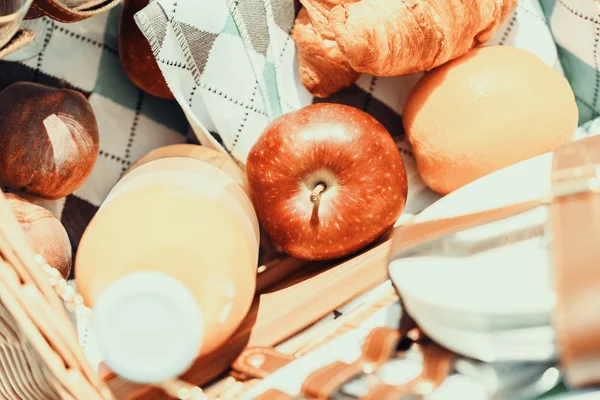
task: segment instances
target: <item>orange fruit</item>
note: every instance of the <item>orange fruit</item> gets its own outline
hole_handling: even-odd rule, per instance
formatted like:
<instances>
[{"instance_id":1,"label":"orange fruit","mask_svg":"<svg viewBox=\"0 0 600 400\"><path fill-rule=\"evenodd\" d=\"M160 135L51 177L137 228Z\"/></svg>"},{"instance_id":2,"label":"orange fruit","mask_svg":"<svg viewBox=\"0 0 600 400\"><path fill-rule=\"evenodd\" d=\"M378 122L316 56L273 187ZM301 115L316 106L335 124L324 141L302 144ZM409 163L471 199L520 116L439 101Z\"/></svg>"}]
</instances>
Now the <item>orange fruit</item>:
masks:
<instances>
[{"instance_id":1,"label":"orange fruit","mask_svg":"<svg viewBox=\"0 0 600 400\"><path fill-rule=\"evenodd\" d=\"M492 172L515 163L552 150L556 146L571 140L578 123L578 111L572 90L566 79L558 72L545 64L535 55L524 50L506 46L477 47L461 58L449 62L425 74L410 93L403 111L403 123L415 156L418 170L426 185L440 194L447 194L468 183Z\"/></svg>"}]
</instances>

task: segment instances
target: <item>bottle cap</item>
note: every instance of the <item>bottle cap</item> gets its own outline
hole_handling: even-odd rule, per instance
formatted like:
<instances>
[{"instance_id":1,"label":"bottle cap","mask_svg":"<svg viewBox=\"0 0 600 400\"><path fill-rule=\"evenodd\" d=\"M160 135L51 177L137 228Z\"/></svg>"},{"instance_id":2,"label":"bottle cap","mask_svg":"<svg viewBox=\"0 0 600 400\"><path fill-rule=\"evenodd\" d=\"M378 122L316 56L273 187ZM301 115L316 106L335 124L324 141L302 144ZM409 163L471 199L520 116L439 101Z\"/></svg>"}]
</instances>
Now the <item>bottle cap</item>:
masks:
<instances>
[{"instance_id":1,"label":"bottle cap","mask_svg":"<svg viewBox=\"0 0 600 400\"><path fill-rule=\"evenodd\" d=\"M186 371L197 357L202 344L203 324L201 312L193 295L180 281L164 273L147 271L131 273L116 281L103 292L94 306L92 325L99 349L106 365L115 373L131 381L141 383L156 383L177 377Z\"/></svg>"}]
</instances>

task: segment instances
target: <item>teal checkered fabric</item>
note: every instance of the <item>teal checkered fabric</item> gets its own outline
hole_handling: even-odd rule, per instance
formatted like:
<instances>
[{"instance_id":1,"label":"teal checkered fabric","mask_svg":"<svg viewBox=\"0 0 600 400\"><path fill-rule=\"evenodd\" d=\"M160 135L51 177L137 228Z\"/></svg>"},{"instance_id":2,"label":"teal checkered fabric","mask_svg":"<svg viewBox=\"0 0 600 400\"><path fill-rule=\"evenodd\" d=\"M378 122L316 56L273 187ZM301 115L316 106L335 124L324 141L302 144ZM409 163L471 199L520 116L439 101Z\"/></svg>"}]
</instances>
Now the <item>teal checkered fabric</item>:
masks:
<instances>
[{"instance_id":1,"label":"teal checkered fabric","mask_svg":"<svg viewBox=\"0 0 600 400\"><path fill-rule=\"evenodd\" d=\"M166 80L202 143L223 150L243 165L250 149L269 122L279 115L314 102L326 101L348 104L370 113L385 125L397 142L407 165L409 181L409 195L405 212L406 217L418 212L439 198L426 187L418 175L410 146L404 135L401 112L407 95L422 74L397 77L361 76L355 85L324 100L313 98L299 82L297 59L294 43L290 36L298 3L293 0L178 0L155 0L136 15L137 22L151 44ZM594 0L520 0L515 11L486 45L502 45L518 47L534 54L568 78L576 95L580 113L580 125L576 138L593 134L594 120L598 115L598 75L595 34L599 28L598 5Z\"/></svg>"},{"instance_id":2,"label":"teal checkered fabric","mask_svg":"<svg viewBox=\"0 0 600 400\"><path fill-rule=\"evenodd\" d=\"M598 50L598 42L600 38L600 4L593 0L540 0L550 28L551 28L565 76L569 81L574 91L579 110L579 123L586 131L595 126L594 120L600 116L600 105L598 101L600 92L600 68Z\"/></svg>"},{"instance_id":3,"label":"teal checkered fabric","mask_svg":"<svg viewBox=\"0 0 600 400\"><path fill-rule=\"evenodd\" d=\"M160 146L187 141L189 124L177 102L159 99L142 92L128 79L120 63L117 40L118 25L122 7L118 6L109 12L75 24L64 24L45 18L25 22L24 26L36 32L36 45L41 46L41 51L31 58L18 62L0 61L0 90L17 81L30 81L79 91L89 100L98 121L100 140L100 152L94 170L86 182L71 195L56 201L38 199L34 200L47 207L60 219L67 230L75 251L85 228L108 193L128 166L143 154Z\"/></svg>"}]
</instances>

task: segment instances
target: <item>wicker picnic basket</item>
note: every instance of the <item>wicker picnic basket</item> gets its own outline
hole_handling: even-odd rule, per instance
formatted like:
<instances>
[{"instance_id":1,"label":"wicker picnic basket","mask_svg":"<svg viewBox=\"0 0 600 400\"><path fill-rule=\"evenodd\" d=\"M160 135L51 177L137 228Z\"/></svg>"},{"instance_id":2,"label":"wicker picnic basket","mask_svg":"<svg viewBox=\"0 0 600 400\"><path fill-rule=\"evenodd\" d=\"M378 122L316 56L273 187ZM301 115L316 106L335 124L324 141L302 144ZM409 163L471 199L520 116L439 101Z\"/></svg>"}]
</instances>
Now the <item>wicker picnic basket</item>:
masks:
<instances>
[{"instance_id":1,"label":"wicker picnic basket","mask_svg":"<svg viewBox=\"0 0 600 400\"><path fill-rule=\"evenodd\" d=\"M389 234L370 248L351 258L333 263L317 262L310 263L278 254L269 243L262 243L263 263L258 269L256 298L253 305L239 328L218 351L198 359L181 380L203 387L212 398L234 399L275 368L281 366L281 362L296 358L344 333L376 311L398 299L396 292L392 288L383 292L370 302L362 304L352 312L312 330L306 329L345 304L388 280L387 259L393 234ZM101 375L117 399L165 399L164 387L143 386L127 381L111 372L102 369ZM255 364L252 355L258 353L272 362L264 364L265 370ZM278 359L279 354L271 349L286 341L287 354Z\"/></svg>"},{"instance_id":2,"label":"wicker picnic basket","mask_svg":"<svg viewBox=\"0 0 600 400\"><path fill-rule=\"evenodd\" d=\"M200 360L180 381L164 382L154 387L136 385L111 374L97 374L91 367L78 343L77 333L69 313L81 319L91 316L91 310L84 306L81 298L56 271L30 249L5 197L0 192L0 275L0 327L1 349L9 364L0 363L0 392L8 399L66 399L195 398L206 398L200 389L185 382L203 385L224 375L236 361L244 358L243 349L267 348L280 343L345 303L355 296L366 291L387 279L386 262L390 238L360 255L339 264L306 266L303 262L289 258L276 259L260 268L257 302L240 328L219 353ZM297 357L351 328L376 310L397 300L397 296L392 288L372 302L319 329L297 337L291 346L293 357ZM238 372L213 385L211 396L226 396L221 398L236 398L231 393L246 389L260 376L238 363ZM305 307L311 300L319 299L319 307ZM288 300L302 298L301 302Z\"/></svg>"},{"instance_id":3,"label":"wicker picnic basket","mask_svg":"<svg viewBox=\"0 0 600 400\"><path fill-rule=\"evenodd\" d=\"M593 242L595 225L584 216L596 214L598 207L600 138L594 137L557 148L554 154L553 189L549 195L536 200L455 218L399 226L389 235L362 253L347 260L333 264L316 263L312 265L287 257L277 258L266 243L264 251L273 259L259 268L259 281L256 301L243 324L219 351L197 360L196 364L179 379L148 386L134 384L104 370L100 375L94 372L77 344L77 336L66 310L83 319L91 315L79 296L56 271L28 248L23 233L4 196L0 193L0 322L0 341L5 363L0 363L0 391L8 399L159 399L175 397L181 399L238 399L260 381L284 366L358 326L376 312L398 301L398 295L393 287L389 286L338 319L303 332L309 326L353 298L388 280L388 256L396 257L420 247L430 248L435 241L469 228L508 218L536 207L550 207L549 221L554 237L552 251L556 254L555 273L561 285L557 290L558 302L556 328L560 334L559 344L564 351L560 357L560 365L568 382L575 387L595 386L600 379L586 364L589 357L596 360L598 348L595 308L588 307L584 295L594 293L598 283L595 265L597 247ZM318 393L331 393L357 374L366 373L365 365L381 366L398 354L400 340L405 337L420 347L424 353L424 373L408 385L375 387L380 395L399 396L409 388L412 394L424 381L431 389L439 386L450 373L453 353L428 340L408 314L403 314L397 329L381 328L373 330L365 339L362 359L356 364L333 363L314 372L305 383L316 396L304 393L309 398L323 398ZM575 227L588 239L583 244L564 234L572 232ZM265 392L265 399L291 398L276 391ZM275 346L293 337L286 343L285 351L276 350Z\"/></svg>"},{"instance_id":4,"label":"wicker picnic basket","mask_svg":"<svg viewBox=\"0 0 600 400\"><path fill-rule=\"evenodd\" d=\"M78 342L77 334L65 307L73 312L82 313L82 300L58 273L40 257L35 255L26 243L25 237L4 195L0 194L0 288L0 346L2 353L0 393L7 399L111 399L111 394L87 361L81 348L72 344Z\"/></svg>"},{"instance_id":5,"label":"wicker picnic basket","mask_svg":"<svg viewBox=\"0 0 600 400\"><path fill-rule=\"evenodd\" d=\"M84 306L81 298L55 270L29 248L4 196L0 194L0 343L0 397L12 400L31 399L164 399L168 398L193 399L215 398L225 400L238 398L272 372L358 326L373 313L398 301L398 293L390 287L352 311L332 321L307 329L338 308L388 280L388 260L394 236L402 226L359 254L345 260L309 263L282 255L265 239L261 245L261 264L258 269L256 300L245 320L236 332L219 351L197 360L187 373L176 380L146 386L127 381L101 366L99 372L94 371L80 346L72 319L83 320L91 316L91 310ZM116 5L118 0L90 1L69 9L51 0L31 0L22 4L30 11L19 18L36 18L45 15L58 21L75 22L103 12ZM0 52L0 59L25 46L33 40L32 32L17 29L11 41ZM274 351L274 346L286 343L286 352ZM377 98L369 93L367 101Z\"/></svg>"},{"instance_id":6,"label":"wicker picnic basket","mask_svg":"<svg viewBox=\"0 0 600 400\"><path fill-rule=\"evenodd\" d=\"M13 215L11 207L4 195L0 192L0 287L0 393L3 399L12 400L90 399L107 400L115 398L106 384L92 367L82 350L72 318L88 318L91 313L75 290L63 279L58 271L47 264L43 258L35 254L29 247L21 227ZM165 382L163 388L165 393L185 399L194 398L194 394L201 390L183 382Z\"/></svg>"}]
</instances>

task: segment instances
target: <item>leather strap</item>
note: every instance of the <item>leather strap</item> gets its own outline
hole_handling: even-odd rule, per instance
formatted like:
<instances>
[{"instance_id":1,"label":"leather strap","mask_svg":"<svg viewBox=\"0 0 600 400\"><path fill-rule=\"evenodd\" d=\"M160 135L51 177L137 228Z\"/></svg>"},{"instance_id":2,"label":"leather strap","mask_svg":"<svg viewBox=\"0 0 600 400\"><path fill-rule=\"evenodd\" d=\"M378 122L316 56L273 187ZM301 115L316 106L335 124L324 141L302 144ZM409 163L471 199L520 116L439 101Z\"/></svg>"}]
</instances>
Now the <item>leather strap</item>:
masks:
<instances>
[{"instance_id":1,"label":"leather strap","mask_svg":"<svg viewBox=\"0 0 600 400\"><path fill-rule=\"evenodd\" d=\"M18 31L15 35L4 47L0 48L0 60L20 49L27 45L33 41L35 37L35 33L31 30L27 29L23 29Z\"/></svg>"},{"instance_id":2,"label":"leather strap","mask_svg":"<svg viewBox=\"0 0 600 400\"><path fill-rule=\"evenodd\" d=\"M121 0L107 0L86 9L77 9L69 8L63 4L52 0L34 0L34 1L25 19L33 19L41 17L45 15L54 20L65 23L69 23L78 22L109 10L118 4Z\"/></svg>"},{"instance_id":3,"label":"leather strap","mask_svg":"<svg viewBox=\"0 0 600 400\"><path fill-rule=\"evenodd\" d=\"M321 368L308 376L302 388L301 393L311 399L326 399L333 398L336 391L351 380L361 374L375 371L387 362L395 353L400 339L403 337L399 331L385 327L378 327L371 331L365 340L362 351L362 355L356 362L349 364L338 361ZM423 336L418 329L413 328L405 333L413 343L419 343L423 356L423 371L418 377L402 385L394 386L383 383L375 385L362 400L377 400L398 399L405 395L411 394L416 395L427 394L439 387L446 377L450 374L454 357L454 353L432 342Z\"/></svg>"},{"instance_id":4,"label":"leather strap","mask_svg":"<svg viewBox=\"0 0 600 400\"><path fill-rule=\"evenodd\" d=\"M511 205L495 209L488 210L476 213L422 222L417 224L404 226L395 232L394 237L390 251L390 259L402 257L415 250L424 247L433 242L446 236L474 227L506 218L529 211L544 204L544 199L539 199Z\"/></svg>"},{"instance_id":5,"label":"leather strap","mask_svg":"<svg viewBox=\"0 0 600 400\"><path fill-rule=\"evenodd\" d=\"M292 355L282 353L270 348L252 347L244 350L232 365L232 368L238 373L243 374L244 379L257 378L263 379L269 375L295 359Z\"/></svg>"},{"instance_id":6,"label":"leather strap","mask_svg":"<svg viewBox=\"0 0 600 400\"><path fill-rule=\"evenodd\" d=\"M401 336L399 331L386 327L378 327L373 329L365 339L362 349L362 355L356 362L349 364L338 361L316 370L308 376L303 385L301 391L303 395L311 399L328 399L342 386L355 377L366 371L374 371L387 362L395 352L398 341ZM259 396L256 400L288 400L294 397L277 390L272 389ZM251 358L253 354L263 354L262 349L257 349L256 353L251 352L247 355ZM243 358L243 364L247 364L247 358Z\"/></svg>"},{"instance_id":7,"label":"leather strap","mask_svg":"<svg viewBox=\"0 0 600 400\"><path fill-rule=\"evenodd\" d=\"M431 342L423 346L422 345L423 357L423 370L419 378L419 384L423 382L431 383L434 388L438 388L451 372L455 354L449 350L433 342Z\"/></svg>"},{"instance_id":8,"label":"leather strap","mask_svg":"<svg viewBox=\"0 0 600 400\"><path fill-rule=\"evenodd\" d=\"M362 365L359 361L349 364L339 361L335 361L311 373L306 379L300 392L311 399L320 400L330 399L339 388L356 377L363 373Z\"/></svg>"},{"instance_id":9,"label":"leather strap","mask_svg":"<svg viewBox=\"0 0 600 400\"><path fill-rule=\"evenodd\" d=\"M416 378L402 385L395 386L383 383L374 386L361 400L398 400L406 396L411 395L415 398L424 397L428 395L438 388L449 375L451 373L454 353L434 343L430 343L422 347L423 357L423 369L420 375Z\"/></svg>"},{"instance_id":10,"label":"leather strap","mask_svg":"<svg viewBox=\"0 0 600 400\"><path fill-rule=\"evenodd\" d=\"M292 399L292 396L282 392L275 389L270 389L262 394L255 398L255 400L288 400Z\"/></svg>"},{"instance_id":11,"label":"leather strap","mask_svg":"<svg viewBox=\"0 0 600 400\"><path fill-rule=\"evenodd\" d=\"M600 303L600 195L596 192L588 191L574 195L556 199L550 206L550 222L553 236L554 268L557 299L557 307L555 315L555 326L560 353L560 359L567 383L573 387L579 387L600 384L600 312L598 308ZM600 175L600 137L592 137L555 149L553 163L553 184L565 180L564 171L568 169L573 179L593 179L586 182L594 182L594 174Z\"/></svg>"},{"instance_id":12,"label":"leather strap","mask_svg":"<svg viewBox=\"0 0 600 400\"><path fill-rule=\"evenodd\" d=\"M363 400L398 400L407 395L420 396L425 396L429 394L439 387L451 372L455 354L426 338L419 329L413 329L406 333L408 336L412 336L411 340L419 346L423 355L423 365L421 374L414 379L402 385L395 386L384 383L378 384L371 388L367 394L360 399Z\"/></svg>"},{"instance_id":13,"label":"leather strap","mask_svg":"<svg viewBox=\"0 0 600 400\"><path fill-rule=\"evenodd\" d=\"M376 385L364 396L359 400L399 400L406 396L413 394L411 390L408 386L404 385L400 386L395 386L383 383L381 383Z\"/></svg>"},{"instance_id":14,"label":"leather strap","mask_svg":"<svg viewBox=\"0 0 600 400\"><path fill-rule=\"evenodd\" d=\"M362 356L360 360L363 364L363 370L377 370L387 362L395 354L397 345L401 336L400 331L386 327L378 327L373 329L365 339L362 349Z\"/></svg>"},{"instance_id":15,"label":"leather strap","mask_svg":"<svg viewBox=\"0 0 600 400\"><path fill-rule=\"evenodd\" d=\"M362 353L358 360L350 364L337 361L333 363L315 371L308 376L302 387L302 393L306 396L312 399L327 399L332 397L335 392L345 384L356 377L364 373L369 373L378 369L388 361L395 353L398 342L401 337L401 333L397 330L386 327L377 327L370 332L365 339L362 348Z\"/></svg>"}]
</instances>

